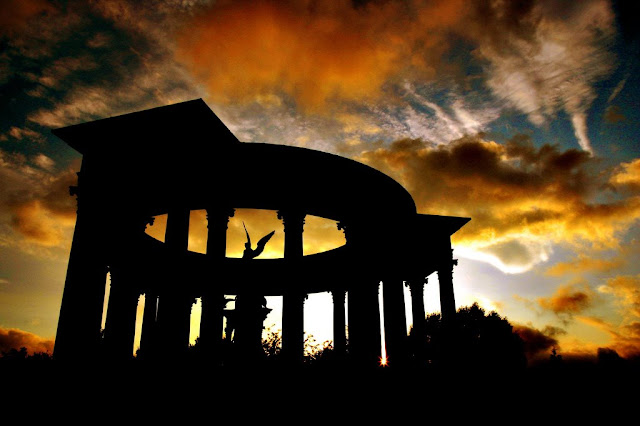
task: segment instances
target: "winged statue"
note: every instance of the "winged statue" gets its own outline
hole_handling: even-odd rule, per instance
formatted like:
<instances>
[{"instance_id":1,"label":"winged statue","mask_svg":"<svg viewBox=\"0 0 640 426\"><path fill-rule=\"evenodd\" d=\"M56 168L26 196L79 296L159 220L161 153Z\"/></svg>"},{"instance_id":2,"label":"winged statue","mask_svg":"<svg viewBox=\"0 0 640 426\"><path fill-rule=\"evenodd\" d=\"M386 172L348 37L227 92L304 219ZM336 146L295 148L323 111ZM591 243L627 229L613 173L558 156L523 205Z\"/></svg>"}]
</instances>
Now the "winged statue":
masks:
<instances>
[{"instance_id":1,"label":"winged statue","mask_svg":"<svg viewBox=\"0 0 640 426\"><path fill-rule=\"evenodd\" d=\"M247 238L247 242L245 244L245 249L243 253L243 259L251 259L255 258L260 255L263 251L265 246L274 234L275 230L266 235L259 240L257 244L255 249L252 249L252 246L250 237L245 224L244 225L244 221L243 224Z\"/></svg>"}]
</instances>

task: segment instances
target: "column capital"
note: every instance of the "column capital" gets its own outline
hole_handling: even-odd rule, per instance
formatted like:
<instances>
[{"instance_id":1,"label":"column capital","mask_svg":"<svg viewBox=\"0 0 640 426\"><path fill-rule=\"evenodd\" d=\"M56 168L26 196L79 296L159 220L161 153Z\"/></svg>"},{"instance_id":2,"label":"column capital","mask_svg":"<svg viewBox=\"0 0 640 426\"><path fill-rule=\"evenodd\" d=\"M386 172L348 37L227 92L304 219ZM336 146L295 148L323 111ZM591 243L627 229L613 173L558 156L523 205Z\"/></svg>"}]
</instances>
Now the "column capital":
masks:
<instances>
[{"instance_id":1,"label":"column capital","mask_svg":"<svg viewBox=\"0 0 640 426\"><path fill-rule=\"evenodd\" d=\"M298 227L302 227L305 223L306 213L300 210L293 210L283 209L277 211L277 218L283 221L285 228L285 233L288 226Z\"/></svg>"},{"instance_id":2,"label":"column capital","mask_svg":"<svg viewBox=\"0 0 640 426\"><path fill-rule=\"evenodd\" d=\"M410 292L412 293L416 291L423 292L424 288L424 286L428 284L428 277L427 277L416 279L405 281L405 286L409 288Z\"/></svg>"},{"instance_id":3,"label":"column capital","mask_svg":"<svg viewBox=\"0 0 640 426\"><path fill-rule=\"evenodd\" d=\"M337 229L344 232L346 242L349 243L351 239L352 234L353 234L351 226L347 223L343 221L338 221L337 224Z\"/></svg>"},{"instance_id":4,"label":"column capital","mask_svg":"<svg viewBox=\"0 0 640 426\"><path fill-rule=\"evenodd\" d=\"M344 304L346 300L346 290L342 289L335 289L330 291L332 295L333 301L335 303L342 303Z\"/></svg>"},{"instance_id":5,"label":"column capital","mask_svg":"<svg viewBox=\"0 0 640 426\"><path fill-rule=\"evenodd\" d=\"M303 237L305 218L306 214L302 210L294 209L282 209L277 212L277 217L283 221L285 242L284 255L285 259L298 259L303 257Z\"/></svg>"},{"instance_id":6,"label":"column capital","mask_svg":"<svg viewBox=\"0 0 640 426\"><path fill-rule=\"evenodd\" d=\"M235 215L235 209L230 207L224 207L212 206L205 209L207 213L207 219L215 215L217 217L227 218L227 220Z\"/></svg>"},{"instance_id":7,"label":"column capital","mask_svg":"<svg viewBox=\"0 0 640 426\"><path fill-rule=\"evenodd\" d=\"M226 229L228 228L229 219L235 215L235 208L219 207L210 207L206 209L207 228L211 229L215 226Z\"/></svg>"},{"instance_id":8,"label":"column capital","mask_svg":"<svg viewBox=\"0 0 640 426\"><path fill-rule=\"evenodd\" d=\"M453 272L454 267L458 265L458 259L449 258L451 259L442 260L441 265L442 269L445 269L450 270Z\"/></svg>"}]
</instances>

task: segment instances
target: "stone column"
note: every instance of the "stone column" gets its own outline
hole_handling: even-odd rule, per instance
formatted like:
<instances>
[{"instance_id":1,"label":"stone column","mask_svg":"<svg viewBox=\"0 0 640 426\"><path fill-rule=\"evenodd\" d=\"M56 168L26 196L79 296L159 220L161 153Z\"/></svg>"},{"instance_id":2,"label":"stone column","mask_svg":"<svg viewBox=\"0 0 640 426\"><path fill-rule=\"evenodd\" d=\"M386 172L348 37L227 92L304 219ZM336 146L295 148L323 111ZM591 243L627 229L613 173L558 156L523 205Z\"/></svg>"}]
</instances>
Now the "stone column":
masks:
<instances>
[{"instance_id":1,"label":"stone column","mask_svg":"<svg viewBox=\"0 0 640 426\"><path fill-rule=\"evenodd\" d=\"M189 230L190 210L187 208L171 208L168 213L165 234L165 243L168 249L178 252L182 252L188 250L188 236Z\"/></svg>"},{"instance_id":2,"label":"stone column","mask_svg":"<svg viewBox=\"0 0 640 426\"><path fill-rule=\"evenodd\" d=\"M351 359L359 365L367 367L371 367L379 365L381 353L380 316L378 295L379 283L371 278L362 282L356 283L348 289L348 297L349 349Z\"/></svg>"},{"instance_id":3,"label":"stone column","mask_svg":"<svg viewBox=\"0 0 640 426\"><path fill-rule=\"evenodd\" d=\"M139 356L142 359L149 359L154 357L157 353L158 347L157 336L158 332L157 327L157 314L158 296L156 291L147 290L145 294L145 303L143 315Z\"/></svg>"},{"instance_id":4,"label":"stone column","mask_svg":"<svg viewBox=\"0 0 640 426\"><path fill-rule=\"evenodd\" d=\"M178 356L184 353L188 347L191 307L193 303L193 297L185 292L180 283L183 279L180 258L187 250L190 211L186 208L172 208L168 214L165 236L165 243L167 250L171 253L170 263L166 269L161 292L158 303L158 325L160 332L159 338L164 347L163 353L167 356Z\"/></svg>"},{"instance_id":5,"label":"stone column","mask_svg":"<svg viewBox=\"0 0 640 426\"><path fill-rule=\"evenodd\" d=\"M346 326L345 305L346 291L341 289L333 290L331 292L333 300L333 332L334 350L337 356L343 356L346 352L346 339L345 330Z\"/></svg>"},{"instance_id":6,"label":"stone column","mask_svg":"<svg viewBox=\"0 0 640 426\"><path fill-rule=\"evenodd\" d=\"M412 280L405 283L410 290L412 307L413 325L412 335L419 339L425 338L425 318L426 316L424 304L424 289L427 279L423 279L425 280L419 279Z\"/></svg>"},{"instance_id":7,"label":"stone column","mask_svg":"<svg viewBox=\"0 0 640 426\"><path fill-rule=\"evenodd\" d=\"M303 233L306 213L298 211L280 210L277 214L279 219L283 221L285 235L284 256L285 259L294 260L300 260L303 256Z\"/></svg>"},{"instance_id":8,"label":"stone column","mask_svg":"<svg viewBox=\"0 0 640 426\"><path fill-rule=\"evenodd\" d=\"M297 363L302 361L304 353L304 301L306 298L306 293L290 290L283 295L283 307L282 322L283 326L282 347L283 358L292 363ZM288 261L288 268L294 268L297 261L303 259L303 232L305 213L297 211L278 211L278 218L283 220L285 236L284 258Z\"/></svg>"},{"instance_id":9,"label":"stone column","mask_svg":"<svg viewBox=\"0 0 640 426\"><path fill-rule=\"evenodd\" d=\"M306 295L302 293L290 292L283 295L283 305L282 322L283 326L282 349L283 358L292 363L298 363L302 362L304 354L304 302L306 299Z\"/></svg>"},{"instance_id":10,"label":"stone column","mask_svg":"<svg viewBox=\"0 0 640 426\"><path fill-rule=\"evenodd\" d=\"M109 224L99 207L98 198L101 194L92 194L85 182L84 172L79 172L78 177L78 186L70 186L70 194L78 196L77 216L68 265L58 324L53 357L61 360L85 359L95 357L99 354L101 341L100 337L106 282L107 264L104 252L104 240L105 230ZM84 158L82 169L86 167L86 158Z\"/></svg>"},{"instance_id":11,"label":"stone column","mask_svg":"<svg viewBox=\"0 0 640 426\"><path fill-rule=\"evenodd\" d=\"M202 312L199 342L202 350L205 355L215 357L219 360L219 355L221 348L223 328L223 311L227 302L222 291L217 288L217 282L210 282L210 286L202 296ZM234 216L234 209L216 208L209 208L207 211L208 231L207 246L207 256L214 262L219 265L226 257L227 233L229 218ZM219 276L220 279L224 277Z\"/></svg>"},{"instance_id":12,"label":"stone column","mask_svg":"<svg viewBox=\"0 0 640 426\"><path fill-rule=\"evenodd\" d=\"M407 334L404 298L403 282L399 280L387 280L383 282L383 297L385 341L388 366L399 366L405 364L407 357Z\"/></svg>"},{"instance_id":13,"label":"stone column","mask_svg":"<svg viewBox=\"0 0 640 426\"><path fill-rule=\"evenodd\" d=\"M207 226L208 230L207 247L206 251L207 255L212 257L217 260L224 259L226 256L227 234L229 219L234 216L235 210L231 208L212 208L207 208Z\"/></svg>"},{"instance_id":14,"label":"stone column","mask_svg":"<svg viewBox=\"0 0 640 426\"><path fill-rule=\"evenodd\" d=\"M452 258L450 248L449 251L449 257L443 260L438 267L438 274L440 293L441 312L443 321L451 321L455 316L456 310L453 285L453 266L457 265L457 260Z\"/></svg>"},{"instance_id":15,"label":"stone column","mask_svg":"<svg viewBox=\"0 0 640 426\"><path fill-rule=\"evenodd\" d=\"M189 341L191 312L195 299L185 294L178 294L173 296L168 302L167 297L159 297L158 322L158 328L160 332L158 337L158 341L160 352L159 357L178 358L184 355L188 349Z\"/></svg>"}]
</instances>

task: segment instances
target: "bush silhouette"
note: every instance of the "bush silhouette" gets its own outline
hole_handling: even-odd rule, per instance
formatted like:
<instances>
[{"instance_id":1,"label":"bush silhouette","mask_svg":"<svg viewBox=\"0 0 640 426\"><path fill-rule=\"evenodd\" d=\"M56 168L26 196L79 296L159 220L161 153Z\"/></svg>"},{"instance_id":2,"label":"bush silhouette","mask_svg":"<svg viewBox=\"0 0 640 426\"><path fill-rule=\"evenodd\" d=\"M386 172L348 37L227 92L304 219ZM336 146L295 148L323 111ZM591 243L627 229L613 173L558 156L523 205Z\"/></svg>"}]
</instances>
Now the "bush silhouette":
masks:
<instances>
[{"instance_id":1,"label":"bush silhouette","mask_svg":"<svg viewBox=\"0 0 640 426\"><path fill-rule=\"evenodd\" d=\"M478 371L489 370L523 369L527 363L522 339L516 334L507 319L502 317L494 311L487 314L476 302L472 306L460 308L457 312L456 317L450 321L443 321L439 313L428 315L425 319L425 330L423 336L419 336L411 329L410 340L411 351L414 362L420 365L443 369L448 367Z\"/></svg>"}]
</instances>

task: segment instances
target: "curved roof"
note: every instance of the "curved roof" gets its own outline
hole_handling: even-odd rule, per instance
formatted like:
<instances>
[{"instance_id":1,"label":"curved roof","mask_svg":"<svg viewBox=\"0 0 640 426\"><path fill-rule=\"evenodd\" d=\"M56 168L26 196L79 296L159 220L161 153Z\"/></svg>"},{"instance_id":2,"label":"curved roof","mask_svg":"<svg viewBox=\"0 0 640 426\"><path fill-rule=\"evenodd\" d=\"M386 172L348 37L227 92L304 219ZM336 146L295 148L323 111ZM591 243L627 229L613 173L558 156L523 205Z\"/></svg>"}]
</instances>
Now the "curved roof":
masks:
<instances>
[{"instance_id":1,"label":"curved roof","mask_svg":"<svg viewBox=\"0 0 640 426\"><path fill-rule=\"evenodd\" d=\"M240 143L201 99L191 101L57 129L52 132L83 154L83 178L111 200L122 200L132 208L137 207L153 214L165 213L173 206L185 206L191 209L201 209L214 206L241 208L298 209L312 215L339 220L350 220L393 215L411 215L417 212L411 195L396 181L371 167L340 156L304 148L264 143Z\"/></svg>"}]
</instances>

